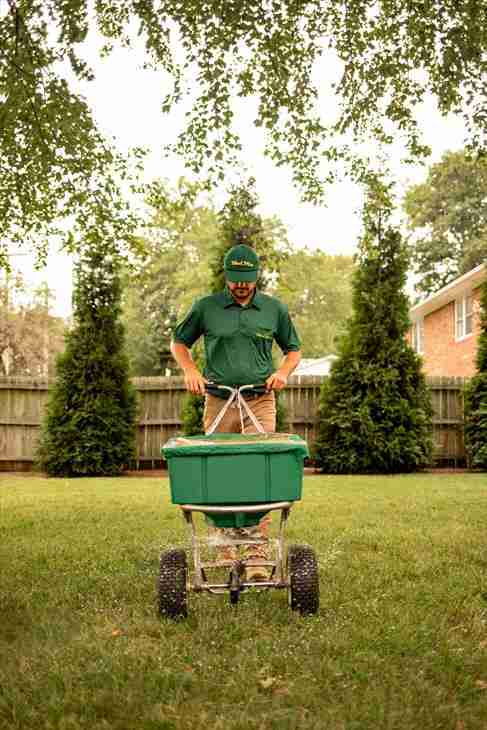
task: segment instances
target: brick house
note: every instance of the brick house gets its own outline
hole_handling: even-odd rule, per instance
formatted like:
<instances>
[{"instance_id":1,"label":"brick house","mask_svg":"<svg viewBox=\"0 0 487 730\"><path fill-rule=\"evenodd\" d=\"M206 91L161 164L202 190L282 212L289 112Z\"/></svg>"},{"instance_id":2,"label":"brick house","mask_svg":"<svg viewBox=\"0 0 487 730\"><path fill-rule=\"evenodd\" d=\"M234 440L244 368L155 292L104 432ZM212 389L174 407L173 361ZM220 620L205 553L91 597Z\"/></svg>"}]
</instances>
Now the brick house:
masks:
<instances>
[{"instance_id":1,"label":"brick house","mask_svg":"<svg viewBox=\"0 0 487 730\"><path fill-rule=\"evenodd\" d=\"M422 355L424 372L429 376L459 376L468 377L475 373L475 361L480 324L479 318L481 285L487 277L487 265L481 264L452 282L410 309L411 327L408 334L408 338L416 352Z\"/></svg>"}]
</instances>

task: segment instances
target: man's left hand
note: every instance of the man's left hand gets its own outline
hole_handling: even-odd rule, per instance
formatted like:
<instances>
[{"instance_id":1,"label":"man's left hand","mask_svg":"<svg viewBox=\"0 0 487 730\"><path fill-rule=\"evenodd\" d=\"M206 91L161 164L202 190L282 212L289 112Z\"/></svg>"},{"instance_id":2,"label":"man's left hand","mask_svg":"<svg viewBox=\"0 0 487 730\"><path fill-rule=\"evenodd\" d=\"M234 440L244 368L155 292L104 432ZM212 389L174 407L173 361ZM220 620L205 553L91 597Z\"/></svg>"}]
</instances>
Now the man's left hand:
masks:
<instances>
[{"instance_id":1,"label":"man's left hand","mask_svg":"<svg viewBox=\"0 0 487 730\"><path fill-rule=\"evenodd\" d=\"M286 386L287 382L287 376L280 372L281 371L277 371L271 375L266 381L266 389L268 392L272 390L281 390Z\"/></svg>"}]
</instances>

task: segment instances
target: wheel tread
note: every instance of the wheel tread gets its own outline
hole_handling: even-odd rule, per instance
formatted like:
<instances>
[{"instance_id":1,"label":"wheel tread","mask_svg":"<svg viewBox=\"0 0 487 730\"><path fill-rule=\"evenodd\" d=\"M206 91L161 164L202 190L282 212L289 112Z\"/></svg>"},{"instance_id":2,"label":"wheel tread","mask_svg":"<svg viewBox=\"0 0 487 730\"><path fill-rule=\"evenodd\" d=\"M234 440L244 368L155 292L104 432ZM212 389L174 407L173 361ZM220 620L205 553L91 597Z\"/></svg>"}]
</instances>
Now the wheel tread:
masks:
<instances>
[{"instance_id":1,"label":"wheel tread","mask_svg":"<svg viewBox=\"0 0 487 730\"><path fill-rule=\"evenodd\" d=\"M312 548L306 545L290 545L288 552L288 575L290 582L290 602L292 610L298 611L303 615L312 615L317 613L319 609L319 581L318 566L316 556Z\"/></svg>"},{"instance_id":2,"label":"wheel tread","mask_svg":"<svg viewBox=\"0 0 487 730\"><path fill-rule=\"evenodd\" d=\"M161 554L160 561L160 568L158 580L158 586L159 612L161 616L176 619L187 617L187 560L185 550L172 549Z\"/></svg>"}]
</instances>

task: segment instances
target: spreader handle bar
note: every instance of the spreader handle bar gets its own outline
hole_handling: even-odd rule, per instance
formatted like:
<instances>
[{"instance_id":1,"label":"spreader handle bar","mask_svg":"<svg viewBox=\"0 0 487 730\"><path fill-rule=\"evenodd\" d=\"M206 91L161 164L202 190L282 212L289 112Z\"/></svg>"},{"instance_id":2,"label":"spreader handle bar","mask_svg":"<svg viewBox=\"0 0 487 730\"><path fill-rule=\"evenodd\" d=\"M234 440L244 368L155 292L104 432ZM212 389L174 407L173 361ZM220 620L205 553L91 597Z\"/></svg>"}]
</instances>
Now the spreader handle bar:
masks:
<instances>
[{"instance_id":1,"label":"spreader handle bar","mask_svg":"<svg viewBox=\"0 0 487 730\"><path fill-rule=\"evenodd\" d=\"M266 383L253 384L249 384L241 386L235 388L233 387L215 383L213 381L209 381L206 385L213 385L219 389L226 390L232 393L236 390L240 390L241 391L249 389L260 388L266 388Z\"/></svg>"},{"instance_id":2,"label":"spreader handle bar","mask_svg":"<svg viewBox=\"0 0 487 730\"><path fill-rule=\"evenodd\" d=\"M206 432L207 435L211 435L216 429L232 404L235 401L239 410L242 432L245 433L244 420L244 411L258 432L264 434L265 430L253 413L242 394L242 391L260 386L249 384L234 388L229 386L214 384L209 381L208 385L215 385L221 389L229 392L230 394L228 399L225 403L222 408L213 421Z\"/></svg>"},{"instance_id":3,"label":"spreader handle bar","mask_svg":"<svg viewBox=\"0 0 487 730\"><path fill-rule=\"evenodd\" d=\"M236 505L226 506L204 505L181 504L180 507L183 511L188 512L216 513L234 513L238 512L249 513L253 513L263 511L290 509L294 503L290 501L283 501L281 502L274 502L251 505Z\"/></svg>"}]
</instances>

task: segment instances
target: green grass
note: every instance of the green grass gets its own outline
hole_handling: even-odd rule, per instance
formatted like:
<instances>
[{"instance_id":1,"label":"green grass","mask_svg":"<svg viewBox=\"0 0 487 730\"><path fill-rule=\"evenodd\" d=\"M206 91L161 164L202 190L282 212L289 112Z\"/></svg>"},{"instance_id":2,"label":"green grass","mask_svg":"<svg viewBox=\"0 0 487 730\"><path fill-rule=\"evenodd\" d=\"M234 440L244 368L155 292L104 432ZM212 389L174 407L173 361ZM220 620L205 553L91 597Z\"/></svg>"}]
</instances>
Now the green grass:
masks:
<instances>
[{"instance_id":1,"label":"green grass","mask_svg":"<svg viewBox=\"0 0 487 730\"><path fill-rule=\"evenodd\" d=\"M160 549L186 543L187 533L178 509L169 503L167 481L155 478L64 480L0 475L0 728L28 730L59 729L223 730L429 728L464 730L487 727L487 475L476 474L429 474L387 477L311 477L305 480L305 500L293 508L288 531L289 541L311 543L320 558L321 607L319 616L303 619L289 610L284 592L246 593L235 610L224 596L190 596L190 617L184 622L161 621L156 617L155 586Z\"/></svg>"}]
</instances>

